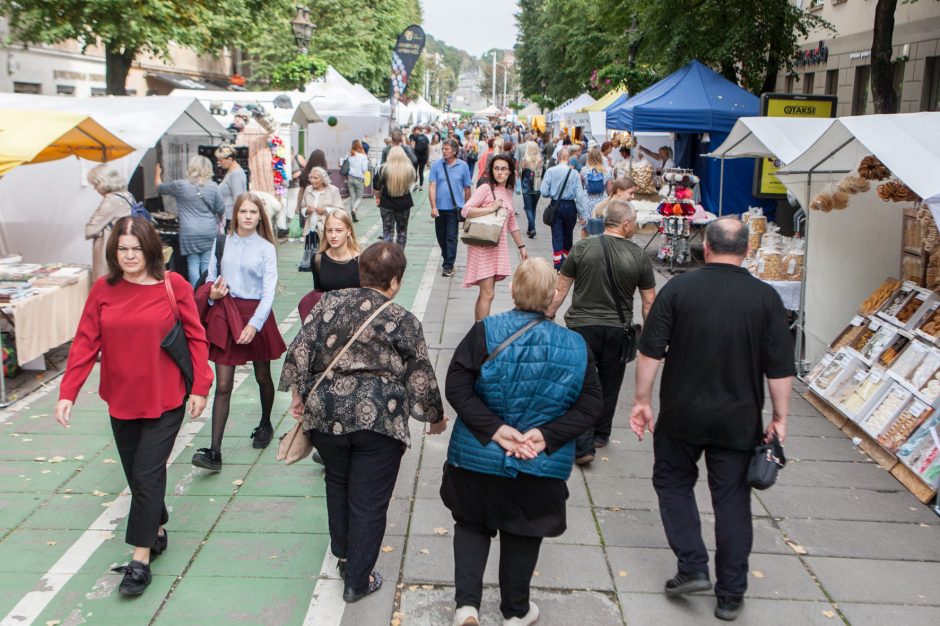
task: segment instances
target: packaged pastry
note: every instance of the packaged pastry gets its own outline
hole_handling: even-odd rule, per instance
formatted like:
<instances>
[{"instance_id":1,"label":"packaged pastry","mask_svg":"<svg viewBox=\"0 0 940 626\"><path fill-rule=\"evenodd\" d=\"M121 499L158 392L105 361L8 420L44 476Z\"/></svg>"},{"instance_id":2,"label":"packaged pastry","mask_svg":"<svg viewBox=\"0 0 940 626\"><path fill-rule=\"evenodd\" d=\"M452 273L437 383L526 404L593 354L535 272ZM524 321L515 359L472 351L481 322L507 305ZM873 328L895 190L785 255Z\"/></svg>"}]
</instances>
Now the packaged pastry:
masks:
<instances>
[{"instance_id":1,"label":"packaged pastry","mask_svg":"<svg viewBox=\"0 0 940 626\"><path fill-rule=\"evenodd\" d=\"M897 452L914 431L933 413L932 407L915 397L902 411L890 425L877 436L879 443L888 450L892 452Z\"/></svg>"},{"instance_id":2,"label":"packaged pastry","mask_svg":"<svg viewBox=\"0 0 940 626\"><path fill-rule=\"evenodd\" d=\"M897 334L897 330L889 324L884 324L876 331L874 335L859 352L863 359L870 362L880 356L882 352L888 348L893 342Z\"/></svg>"},{"instance_id":3,"label":"packaged pastry","mask_svg":"<svg viewBox=\"0 0 940 626\"><path fill-rule=\"evenodd\" d=\"M842 375L835 384L830 387L827 396L831 403L839 406L855 393L865 380L868 375L868 368L863 364L857 361L846 367Z\"/></svg>"},{"instance_id":4,"label":"packaged pastry","mask_svg":"<svg viewBox=\"0 0 940 626\"><path fill-rule=\"evenodd\" d=\"M813 383L816 379L831 362L834 357L830 354L825 354L809 373L807 377L808 383Z\"/></svg>"},{"instance_id":5,"label":"packaged pastry","mask_svg":"<svg viewBox=\"0 0 940 626\"><path fill-rule=\"evenodd\" d=\"M903 324L907 323L921 307L926 302L927 296L919 291L915 291L915 294L907 302L895 316L898 321Z\"/></svg>"},{"instance_id":6,"label":"packaged pastry","mask_svg":"<svg viewBox=\"0 0 940 626\"><path fill-rule=\"evenodd\" d=\"M888 426L901 410L912 398L913 394L898 383L894 383L865 420L859 423L869 434L876 437Z\"/></svg>"},{"instance_id":7,"label":"packaged pastry","mask_svg":"<svg viewBox=\"0 0 940 626\"><path fill-rule=\"evenodd\" d=\"M894 278L888 278L873 292L869 296L860 306L860 313L863 315L870 315L877 311L898 289L901 285L900 281Z\"/></svg>"},{"instance_id":8,"label":"packaged pastry","mask_svg":"<svg viewBox=\"0 0 940 626\"><path fill-rule=\"evenodd\" d=\"M798 247L792 247L785 255L783 260L784 266L784 279L794 281L801 280L802 276L805 259L805 254L802 245Z\"/></svg>"},{"instance_id":9,"label":"packaged pastry","mask_svg":"<svg viewBox=\"0 0 940 626\"><path fill-rule=\"evenodd\" d=\"M829 348L832 352L836 352L842 348L850 345L857 340L865 329L865 319L860 316L855 316L850 322L848 326L842 331L830 345Z\"/></svg>"},{"instance_id":10,"label":"packaged pastry","mask_svg":"<svg viewBox=\"0 0 940 626\"><path fill-rule=\"evenodd\" d=\"M855 419L860 415L867 404L878 392L888 384L889 379L885 377L884 372L880 370L871 370L864 378L849 394L848 387L839 402L839 408Z\"/></svg>"},{"instance_id":11,"label":"packaged pastry","mask_svg":"<svg viewBox=\"0 0 940 626\"><path fill-rule=\"evenodd\" d=\"M860 352L864 350L877 332L884 324L883 322L877 319L871 319L856 339L850 346L854 351Z\"/></svg>"},{"instance_id":12,"label":"packaged pastry","mask_svg":"<svg viewBox=\"0 0 940 626\"><path fill-rule=\"evenodd\" d=\"M937 444L938 415L935 414L925 421L898 450L898 458L933 488L937 488L940 479L936 470L940 448Z\"/></svg>"},{"instance_id":13,"label":"packaged pastry","mask_svg":"<svg viewBox=\"0 0 940 626\"><path fill-rule=\"evenodd\" d=\"M938 371L929 379L926 382L920 389L920 394L932 404L940 395L940 371Z\"/></svg>"},{"instance_id":14,"label":"packaged pastry","mask_svg":"<svg viewBox=\"0 0 940 626\"><path fill-rule=\"evenodd\" d=\"M884 367L890 367L905 350L911 342L911 336L906 333L898 333L890 344L878 357L878 364Z\"/></svg>"},{"instance_id":15,"label":"packaged pastry","mask_svg":"<svg viewBox=\"0 0 940 626\"><path fill-rule=\"evenodd\" d=\"M931 380L940 368L940 355L934 350L930 350L921 363L914 371L908 380L916 389L920 389L926 385L929 380Z\"/></svg>"},{"instance_id":16,"label":"packaged pastry","mask_svg":"<svg viewBox=\"0 0 940 626\"><path fill-rule=\"evenodd\" d=\"M940 336L940 303L933 303L924 315L920 324L917 330L918 333L933 340Z\"/></svg>"},{"instance_id":17,"label":"packaged pastry","mask_svg":"<svg viewBox=\"0 0 940 626\"><path fill-rule=\"evenodd\" d=\"M783 258L782 252L778 249L762 247L757 257L758 267L757 276L762 279L772 281L782 281L785 277Z\"/></svg>"},{"instance_id":18,"label":"packaged pastry","mask_svg":"<svg viewBox=\"0 0 940 626\"><path fill-rule=\"evenodd\" d=\"M821 370L812 381L811 386L818 392L825 395L833 385L845 368L849 366L855 359L846 352L840 352L835 355Z\"/></svg>"},{"instance_id":19,"label":"packaged pastry","mask_svg":"<svg viewBox=\"0 0 940 626\"><path fill-rule=\"evenodd\" d=\"M897 292L891 296L879 312L879 315L886 317L893 318L901 311L914 294L915 284L908 282L903 284Z\"/></svg>"},{"instance_id":20,"label":"packaged pastry","mask_svg":"<svg viewBox=\"0 0 940 626\"><path fill-rule=\"evenodd\" d=\"M891 372L907 380L909 380L913 372L930 352L930 347L923 343L922 341L914 340L910 344L898 357L890 367Z\"/></svg>"}]
</instances>

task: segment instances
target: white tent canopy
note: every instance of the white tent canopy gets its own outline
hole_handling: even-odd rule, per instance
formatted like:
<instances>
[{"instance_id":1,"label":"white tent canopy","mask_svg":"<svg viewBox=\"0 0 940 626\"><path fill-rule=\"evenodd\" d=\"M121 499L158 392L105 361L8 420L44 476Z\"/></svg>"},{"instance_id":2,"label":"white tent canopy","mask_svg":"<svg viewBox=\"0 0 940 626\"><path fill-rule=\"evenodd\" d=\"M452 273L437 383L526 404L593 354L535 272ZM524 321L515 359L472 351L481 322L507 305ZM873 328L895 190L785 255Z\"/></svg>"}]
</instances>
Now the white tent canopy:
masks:
<instances>
[{"instance_id":1,"label":"white tent canopy","mask_svg":"<svg viewBox=\"0 0 940 626\"><path fill-rule=\"evenodd\" d=\"M578 112L583 108L591 105L597 101L587 93L583 93L575 98L569 100L546 115L546 121L549 123L559 123L563 121L565 114Z\"/></svg>"},{"instance_id":2,"label":"white tent canopy","mask_svg":"<svg viewBox=\"0 0 940 626\"><path fill-rule=\"evenodd\" d=\"M63 262L91 264L91 246L84 238L84 225L100 202L102 197L86 182L87 173L96 163L75 159L64 159L57 161L20 167L0 179L0 253L21 253L27 262ZM183 163L199 144L218 143L229 136L227 131L199 102L192 98L150 97L69 98L15 94L0 94L0 107L27 108L79 112L91 115L106 128L135 148L135 153L109 163L128 179L143 161L151 172L156 157L152 150L165 136L171 139L165 159ZM152 180L144 176L146 196L153 196ZM168 179L179 173L167 172Z\"/></svg>"},{"instance_id":3,"label":"white tent canopy","mask_svg":"<svg viewBox=\"0 0 940 626\"><path fill-rule=\"evenodd\" d=\"M220 90L216 91L181 89L174 89L169 95L173 97L197 98L208 110L215 103L221 104L225 114L221 116L216 116L222 124L227 126L233 119L232 110L235 104L246 105L256 103L261 104L265 110L271 114L280 125L285 125L295 124L299 126L305 126L322 120L301 91L236 91ZM277 98L285 96L291 101L291 109L278 108L274 103Z\"/></svg>"},{"instance_id":4,"label":"white tent canopy","mask_svg":"<svg viewBox=\"0 0 940 626\"><path fill-rule=\"evenodd\" d=\"M421 95L412 102L413 109L417 115L418 119L414 120L415 123L426 123L436 121L443 113L428 102Z\"/></svg>"},{"instance_id":5,"label":"white tent canopy","mask_svg":"<svg viewBox=\"0 0 940 626\"><path fill-rule=\"evenodd\" d=\"M483 109L475 112L474 111L474 116L479 117L499 117L503 115L503 111L494 105L491 105Z\"/></svg>"},{"instance_id":6,"label":"white tent canopy","mask_svg":"<svg viewBox=\"0 0 940 626\"><path fill-rule=\"evenodd\" d=\"M538 104L534 103L530 103L523 109L519 111L517 115L520 117L530 117L540 115L542 115L542 109Z\"/></svg>"},{"instance_id":7,"label":"white tent canopy","mask_svg":"<svg viewBox=\"0 0 940 626\"><path fill-rule=\"evenodd\" d=\"M718 158L763 157L779 159L784 164L790 163L805 152L834 122L833 118L746 117L745 117L738 119L724 142L707 156Z\"/></svg>"}]
</instances>

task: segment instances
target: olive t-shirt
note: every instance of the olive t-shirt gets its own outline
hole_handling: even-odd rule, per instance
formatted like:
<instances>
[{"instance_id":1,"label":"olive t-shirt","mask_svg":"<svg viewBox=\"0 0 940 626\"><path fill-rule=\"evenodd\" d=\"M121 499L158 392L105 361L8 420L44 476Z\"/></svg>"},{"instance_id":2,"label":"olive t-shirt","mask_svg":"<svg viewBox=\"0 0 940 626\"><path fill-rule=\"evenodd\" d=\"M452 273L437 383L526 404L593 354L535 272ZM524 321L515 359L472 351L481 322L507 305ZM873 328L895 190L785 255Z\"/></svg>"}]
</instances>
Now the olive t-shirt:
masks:
<instances>
[{"instance_id":1,"label":"olive t-shirt","mask_svg":"<svg viewBox=\"0 0 940 626\"><path fill-rule=\"evenodd\" d=\"M618 297L627 322L631 323L634 293L637 288L645 290L655 288L655 278L651 260L640 247L627 239L604 235L600 235L577 241L573 246L561 269L561 274L574 280L572 303L565 315L566 327L600 326L621 327L614 297ZM619 294L612 293L606 269L602 238L606 238L609 244L613 277L619 285Z\"/></svg>"}]
</instances>

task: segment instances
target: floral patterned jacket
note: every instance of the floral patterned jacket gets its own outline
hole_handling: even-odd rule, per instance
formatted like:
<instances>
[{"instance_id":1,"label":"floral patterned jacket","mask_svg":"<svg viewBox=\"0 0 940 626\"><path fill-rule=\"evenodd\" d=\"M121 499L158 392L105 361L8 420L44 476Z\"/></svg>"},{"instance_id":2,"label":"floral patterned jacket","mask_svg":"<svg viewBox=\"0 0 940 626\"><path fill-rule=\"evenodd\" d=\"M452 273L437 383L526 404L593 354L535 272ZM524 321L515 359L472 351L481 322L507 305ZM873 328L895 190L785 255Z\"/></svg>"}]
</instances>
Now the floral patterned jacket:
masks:
<instances>
[{"instance_id":1,"label":"floral patterned jacket","mask_svg":"<svg viewBox=\"0 0 940 626\"><path fill-rule=\"evenodd\" d=\"M314 430L330 434L343 434L363 430L371 430L410 444L408 416L423 422L436 423L443 419L442 398L430 360L421 324L413 314L395 303L387 307L362 333L316 390L311 390L322 373L355 332L375 310L388 300L383 294L367 287L326 292L288 350L279 385L281 391L298 390L305 404L303 422L305 431Z\"/></svg>"}]
</instances>

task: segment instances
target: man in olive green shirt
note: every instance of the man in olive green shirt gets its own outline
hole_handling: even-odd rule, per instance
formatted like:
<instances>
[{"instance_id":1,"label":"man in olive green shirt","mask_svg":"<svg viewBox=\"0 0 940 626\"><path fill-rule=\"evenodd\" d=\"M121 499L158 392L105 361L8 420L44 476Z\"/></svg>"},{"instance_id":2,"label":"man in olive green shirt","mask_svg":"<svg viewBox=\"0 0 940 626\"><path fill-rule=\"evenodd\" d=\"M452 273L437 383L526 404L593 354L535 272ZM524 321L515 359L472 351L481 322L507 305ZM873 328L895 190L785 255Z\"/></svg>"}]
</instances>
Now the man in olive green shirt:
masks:
<instances>
[{"instance_id":1,"label":"man in olive green shirt","mask_svg":"<svg viewBox=\"0 0 940 626\"><path fill-rule=\"evenodd\" d=\"M576 242L561 268L555 296L545 315L552 318L574 284L574 290L571 305L565 315L566 326L583 336L597 368L604 398L604 415L592 430L577 439L576 462L581 465L593 462L596 449L607 445L627 361L627 354L632 352L638 338L629 330L633 323L633 300L635 291L639 289L642 302L642 316L645 321L655 296L655 278L651 261L641 248L629 240L636 230L636 213L629 201L611 200L607 205L604 234ZM605 258L605 244L610 258L610 273Z\"/></svg>"}]
</instances>

